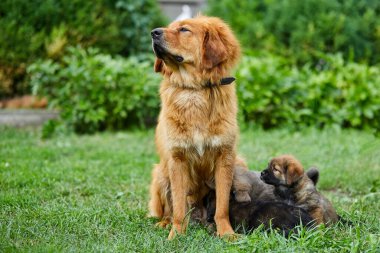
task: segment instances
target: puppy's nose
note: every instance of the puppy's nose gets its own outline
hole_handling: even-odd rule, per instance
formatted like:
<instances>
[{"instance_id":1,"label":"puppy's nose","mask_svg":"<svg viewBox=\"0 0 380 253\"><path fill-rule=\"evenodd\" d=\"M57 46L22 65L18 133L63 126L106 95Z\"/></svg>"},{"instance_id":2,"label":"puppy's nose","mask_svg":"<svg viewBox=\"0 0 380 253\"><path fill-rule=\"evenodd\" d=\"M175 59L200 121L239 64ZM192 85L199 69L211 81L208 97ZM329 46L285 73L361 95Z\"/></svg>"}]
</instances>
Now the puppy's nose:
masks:
<instances>
[{"instance_id":1,"label":"puppy's nose","mask_svg":"<svg viewBox=\"0 0 380 253\"><path fill-rule=\"evenodd\" d=\"M153 38L159 38L161 37L163 33L163 29L161 28L155 28L157 29L153 29L151 32L152 39Z\"/></svg>"}]
</instances>

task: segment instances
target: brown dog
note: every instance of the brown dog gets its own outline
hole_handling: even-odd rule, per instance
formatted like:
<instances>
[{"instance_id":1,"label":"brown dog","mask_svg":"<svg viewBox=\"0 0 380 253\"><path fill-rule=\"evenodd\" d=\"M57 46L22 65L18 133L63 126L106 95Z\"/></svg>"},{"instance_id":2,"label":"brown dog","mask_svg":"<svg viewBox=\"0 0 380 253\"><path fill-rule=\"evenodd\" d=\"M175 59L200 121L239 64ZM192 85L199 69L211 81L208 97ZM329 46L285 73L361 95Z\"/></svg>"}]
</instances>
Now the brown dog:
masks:
<instances>
[{"instance_id":1,"label":"brown dog","mask_svg":"<svg viewBox=\"0 0 380 253\"><path fill-rule=\"evenodd\" d=\"M237 105L235 87L232 83L234 78L229 77L231 69L236 63L240 54L239 44L229 27L224 22L217 18L200 16L196 18L174 22L166 28L157 28L152 31L153 48L157 58L155 64L155 72L161 72L164 78L161 84L160 91L162 106L156 130L156 144L160 160L159 166L155 166L151 187L150 214L163 219L164 226L171 217L173 225L169 235L169 239L173 238L176 233L184 233L187 226L186 214L188 209L187 203L191 202L195 204L200 203L209 190L206 183L215 180L216 192L216 211L215 218L218 235L222 236L234 233L230 223L228 210L229 198L233 175L233 168L236 158L236 144L238 136L237 113ZM161 189L171 190L171 201ZM172 215L170 209L170 203L165 202L172 202Z\"/></svg>"},{"instance_id":2,"label":"brown dog","mask_svg":"<svg viewBox=\"0 0 380 253\"><path fill-rule=\"evenodd\" d=\"M313 175L307 177L301 164L297 159L290 155L281 155L271 160L267 168L261 173L261 179L267 183L275 186L275 193L281 197L287 199L291 202L307 211L317 224L326 224L333 223L338 221L338 216L330 201L316 190L316 182L318 178L318 174L312 173Z\"/></svg>"}]
</instances>

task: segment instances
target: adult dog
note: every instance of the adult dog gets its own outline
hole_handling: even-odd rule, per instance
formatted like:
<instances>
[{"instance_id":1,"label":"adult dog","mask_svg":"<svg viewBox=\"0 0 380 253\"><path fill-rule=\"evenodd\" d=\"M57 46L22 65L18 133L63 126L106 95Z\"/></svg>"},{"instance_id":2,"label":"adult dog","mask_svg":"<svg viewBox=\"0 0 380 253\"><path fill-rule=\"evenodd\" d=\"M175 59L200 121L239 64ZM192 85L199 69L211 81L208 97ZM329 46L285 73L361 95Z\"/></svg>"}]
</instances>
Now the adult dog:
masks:
<instances>
[{"instance_id":1,"label":"adult dog","mask_svg":"<svg viewBox=\"0 0 380 253\"><path fill-rule=\"evenodd\" d=\"M230 77L231 68L235 65L240 55L240 49L239 44L229 27L220 18L200 16L195 18L171 23L167 28L157 28L151 31L154 52L157 57L154 68L156 72L161 72L164 78L160 86L161 111L159 116L155 139L160 161L154 168L150 192L151 198L149 206L151 215L163 219L161 225L166 225L171 219L172 227L168 239L173 238L176 233L182 234L186 231L188 204L195 204L200 203L209 190L207 182L215 181L216 201L216 208L215 219L218 236L234 235L229 219L229 198L233 175L233 166L236 160L236 144L238 136L237 113L237 102L234 83L234 78ZM170 189L170 199L168 193Z\"/></svg>"}]
</instances>

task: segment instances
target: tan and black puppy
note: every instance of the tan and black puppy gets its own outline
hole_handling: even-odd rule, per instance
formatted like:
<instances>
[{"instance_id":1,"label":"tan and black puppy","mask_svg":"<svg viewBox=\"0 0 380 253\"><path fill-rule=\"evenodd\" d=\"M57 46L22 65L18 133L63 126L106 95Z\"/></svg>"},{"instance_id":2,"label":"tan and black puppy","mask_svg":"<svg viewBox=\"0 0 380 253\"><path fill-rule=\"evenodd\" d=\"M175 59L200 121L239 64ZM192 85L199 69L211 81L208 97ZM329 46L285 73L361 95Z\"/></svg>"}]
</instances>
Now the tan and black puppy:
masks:
<instances>
[{"instance_id":1,"label":"tan and black puppy","mask_svg":"<svg viewBox=\"0 0 380 253\"><path fill-rule=\"evenodd\" d=\"M261 174L261 179L268 184L275 186L275 194L284 199L307 211L317 224L327 224L337 222L339 218L330 201L317 191L315 183L318 181L318 173L315 169L307 174L305 173L301 163L294 157L290 155L282 155L272 159L266 169Z\"/></svg>"},{"instance_id":2,"label":"tan and black puppy","mask_svg":"<svg viewBox=\"0 0 380 253\"><path fill-rule=\"evenodd\" d=\"M289 204L281 197L275 194L274 195L275 187L264 182L260 179L260 172L253 171L249 171L245 165L237 163L234 168L234 174L230 200L229 207L229 215L231 223L235 230L243 233L254 229L262 225L267 229L271 228L278 229L283 232L286 237L292 229L301 224L308 227L313 225L313 219L306 211L290 202ZM215 211L215 192L211 191L207 196L204 204L207 208L207 220L206 225L212 224ZM310 170L306 173L315 179L315 175L319 172ZM212 183L209 188L213 189Z\"/></svg>"}]
</instances>

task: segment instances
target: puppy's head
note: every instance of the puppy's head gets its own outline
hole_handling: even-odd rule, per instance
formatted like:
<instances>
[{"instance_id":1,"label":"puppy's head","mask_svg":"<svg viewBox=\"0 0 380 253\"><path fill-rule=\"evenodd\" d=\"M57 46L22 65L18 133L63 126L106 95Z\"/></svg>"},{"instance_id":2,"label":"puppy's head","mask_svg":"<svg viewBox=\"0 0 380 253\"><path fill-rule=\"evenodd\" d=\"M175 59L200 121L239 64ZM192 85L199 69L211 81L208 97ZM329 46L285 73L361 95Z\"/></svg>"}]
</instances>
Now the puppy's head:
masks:
<instances>
[{"instance_id":1,"label":"puppy's head","mask_svg":"<svg viewBox=\"0 0 380 253\"><path fill-rule=\"evenodd\" d=\"M161 72L165 75L175 75L174 80L178 79L180 81L197 85L202 85L206 82L210 81L216 83L229 72L240 56L240 49L239 44L229 27L220 18L212 17L198 16L196 18L173 22L167 28L157 28L151 31L153 50L157 58L155 64L155 72Z\"/></svg>"},{"instance_id":2,"label":"puppy's head","mask_svg":"<svg viewBox=\"0 0 380 253\"><path fill-rule=\"evenodd\" d=\"M291 187L295 183L302 178L304 174L304 170L301 164L297 159L290 155L282 155L272 159L269 164L267 168L261 173L261 179L268 184L279 186Z\"/></svg>"}]
</instances>

